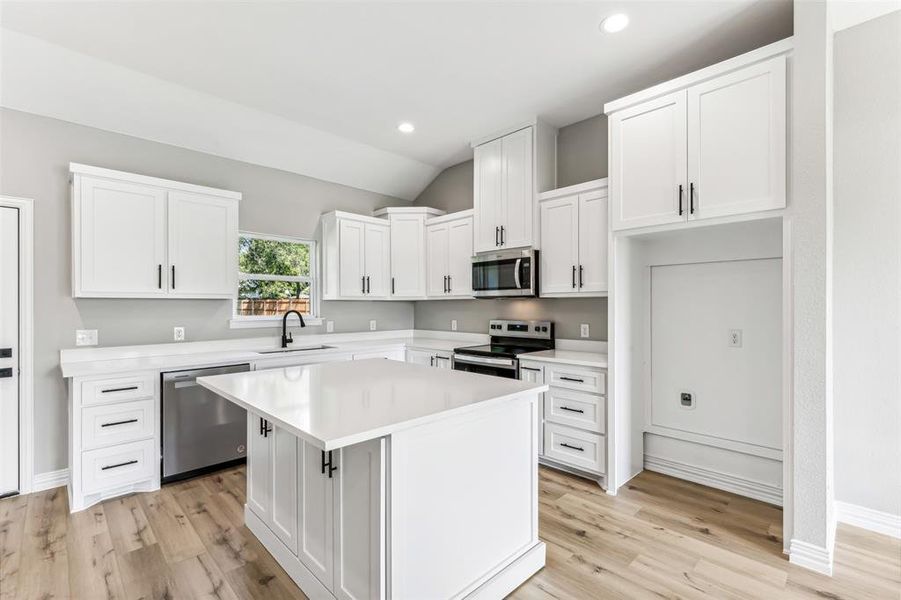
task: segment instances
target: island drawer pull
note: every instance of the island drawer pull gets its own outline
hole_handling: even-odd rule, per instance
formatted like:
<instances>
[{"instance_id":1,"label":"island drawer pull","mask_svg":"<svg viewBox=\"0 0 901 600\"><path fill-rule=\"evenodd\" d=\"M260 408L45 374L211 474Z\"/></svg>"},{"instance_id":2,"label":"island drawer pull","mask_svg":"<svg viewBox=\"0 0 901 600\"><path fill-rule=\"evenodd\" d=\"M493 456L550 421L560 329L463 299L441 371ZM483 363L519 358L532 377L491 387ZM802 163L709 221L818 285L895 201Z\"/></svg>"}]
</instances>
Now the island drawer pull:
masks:
<instances>
[{"instance_id":1,"label":"island drawer pull","mask_svg":"<svg viewBox=\"0 0 901 600\"><path fill-rule=\"evenodd\" d=\"M126 391L130 391L137 390L139 386L129 386L127 387L113 388L101 390L101 393L109 393Z\"/></svg>"},{"instance_id":2,"label":"island drawer pull","mask_svg":"<svg viewBox=\"0 0 901 600\"><path fill-rule=\"evenodd\" d=\"M576 409L561 405L559 408L566 411L585 414L584 413L585 411L581 409Z\"/></svg>"},{"instance_id":3,"label":"island drawer pull","mask_svg":"<svg viewBox=\"0 0 901 600\"><path fill-rule=\"evenodd\" d=\"M531 371L536 372L540 372L541 369L532 367L521 366L520 368L523 370Z\"/></svg>"},{"instance_id":4,"label":"island drawer pull","mask_svg":"<svg viewBox=\"0 0 901 600\"><path fill-rule=\"evenodd\" d=\"M137 459L106 466L101 467L101 470L107 470L121 467L139 463Z\"/></svg>"},{"instance_id":5,"label":"island drawer pull","mask_svg":"<svg viewBox=\"0 0 901 600\"><path fill-rule=\"evenodd\" d=\"M333 477L333 472L337 470L337 467L334 467L332 463L333 459L332 451L328 451L328 459L326 462L326 453L323 449L321 452L321 473L325 474L327 466L328 470L328 477L331 478Z\"/></svg>"},{"instance_id":6,"label":"island drawer pull","mask_svg":"<svg viewBox=\"0 0 901 600\"><path fill-rule=\"evenodd\" d=\"M573 446L568 444L564 442L563 442L559 444L561 445L560 446L581 452L584 452L584 448Z\"/></svg>"},{"instance_id":7,"label":"island drawer pull","mask_svg":"<svg viewBox=\"0 0 901 600\"><path fill-rule=\"evenodd\" d=\"M564 376L560 376L559 379L561 380L580 383L584 383L584 379L578 378L573 378Z\"/></svg>"},{"instance_id":8,"label":"island drawer pull","mask_svg":"<svg viewBox=\"0 0 901 600\"><path fill-rule=\"evenodd\" d=\"M132 419L124 420L106 423L101 424L102 428L121 425L138 422L137 417Z\"/></svg>"}]
</instances>

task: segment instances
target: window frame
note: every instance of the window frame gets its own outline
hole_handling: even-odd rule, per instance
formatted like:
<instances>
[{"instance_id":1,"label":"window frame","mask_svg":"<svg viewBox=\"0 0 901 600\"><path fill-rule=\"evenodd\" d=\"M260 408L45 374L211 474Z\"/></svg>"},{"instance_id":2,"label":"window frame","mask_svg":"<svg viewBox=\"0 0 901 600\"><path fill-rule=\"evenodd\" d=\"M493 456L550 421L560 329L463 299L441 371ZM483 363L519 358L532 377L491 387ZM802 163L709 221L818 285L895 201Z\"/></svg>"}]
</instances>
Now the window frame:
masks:
<instances>
[{"instance_id":1,"label":"window frame","mask_svg":"<svg viewBox=\"0 0 901 600\"><path fill-rule=\"evenodd\" d=\"M310 314L303 315L306 325L321 325L323 321L320 315L320 307L319 248L315 239L262 233L247 231L238 231L238 238L249 238L308 245L310 249L310 276L285 276L261 274L243 273L238 266L237 283L247 279L260 280L298 282L305 282L310 284ZM281 327L282 315L239 315L237 311L239 298L236 290L232 308L232 316L229 322L230 328L272 328Z\"/></svg>"}]
</instances>

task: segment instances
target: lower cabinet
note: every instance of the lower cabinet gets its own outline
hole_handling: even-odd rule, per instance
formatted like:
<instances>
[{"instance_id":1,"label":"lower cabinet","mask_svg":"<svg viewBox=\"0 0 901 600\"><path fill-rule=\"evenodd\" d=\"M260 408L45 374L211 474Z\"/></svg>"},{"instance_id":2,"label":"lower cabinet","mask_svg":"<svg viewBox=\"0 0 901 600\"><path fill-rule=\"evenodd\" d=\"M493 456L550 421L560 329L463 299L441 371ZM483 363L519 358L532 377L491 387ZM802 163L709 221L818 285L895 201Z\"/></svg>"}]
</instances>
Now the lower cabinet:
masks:
<instances>
[{"instance_id":1,"label":"lower cabinet","mask_svg":"<svg viewBox=\"0 0 901 600\"><path fill-rule=\"evenodd\" d=\"M406 362L430 366L438 368L451 369L453 366L452 353L448 352L435 351L411 349L406 349Z\"/></svg>"},{"instance_id":2,"label":"lower cabinet","mask_svg":"<svg viewBox=\"0 0 901 600\"><path fill-rule=\"evenodd\" d=\"M328 452L324 451L250 412L248 425L247 506L285 546L303 567L337 598L351 600L384 597L385 577L382 565L385 519L385 452L382 438Z\"/></svg>"}]
</instances>

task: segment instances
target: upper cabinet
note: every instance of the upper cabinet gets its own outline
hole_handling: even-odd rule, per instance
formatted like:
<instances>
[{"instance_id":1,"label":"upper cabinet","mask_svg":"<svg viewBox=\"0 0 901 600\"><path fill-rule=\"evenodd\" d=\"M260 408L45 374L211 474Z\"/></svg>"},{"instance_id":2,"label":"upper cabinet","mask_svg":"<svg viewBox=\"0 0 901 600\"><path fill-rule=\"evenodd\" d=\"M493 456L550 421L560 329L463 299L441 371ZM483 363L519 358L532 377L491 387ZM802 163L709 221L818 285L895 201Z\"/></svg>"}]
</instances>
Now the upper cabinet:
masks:
<instances>
[{"instance_id":1,"label":"upper cabinet","mask_svg":"<svg viewBox=\"0 0 901 600\"><path fill-rule=\"evenodd\" d=\"M140 298L161 297L199 298L231 298L237 293L238 202L242 196L238 193L77 164L69 165L72 175L72 280L74 297Z\"/></svg>"},{"instance_id":2,"label":"upper cabinet","mask_svg":"<svg viewBox=\"0 0 901 600\"><path fill-rule=\"evenodd\" d=\"M423 299L426 295L426 219L433 217L443 215L445 211L426 207L391 207L377 210L373 215L387 220L390 225L390 297L396 299Z\"/></svg>"},{"instance_id":3,"label":"upper cabinet","mask_svg":"<svg viewBox=\"0 0 901 600\"><path fill-rule=\"evenodd\" d=\"M322 228L323 298L327 300L346 299L387 299L390 295L389 267L390 263L390 224L387 220L339 211L335 211L322 216Z\"/></svg>"},{"instance_id":4,"label":"upper cabinet","mask_svg":"<svg viewBox=\"0 0 901 600\"><path fill-rule=\"evenodd\" d=\"M766 47L606 105L610 129L609 179L612 229L619 230L683 222L784 208L786 203L786 63L791 42L779 42Z\"/></svg>"},{"instance_id":5,"label":"upper cabinet","mask_svg":"<svg viewBox=\"0 0 901 600\"><path fill-rule=\"evenodd\" d=\"M427 294L429 298L445 299L456 298L472 298L473 217L471 209L431 219L426 222L427 257Z\"/></svg>"},{"instance_id":6,"label":"upper cabinet","mask_svg":"<svg viewBox=\"0 0 901 600\"><path fill-rule=\"evenodd\" d=\"M542 247L539 257L540 293L541 297L606 296L608 289L608 207L607 180L601 179L544 193L539 196L539 204Z\"/></svg>"},{"instance_id":7,"label":"upper cabinet","mask_svg":"<svg viewBox=\"0 0 901 600\"><path fill-rule=\"evenodd\" d=\"M476 252L492 251L501 248L538 246L538 233L534 224L537 220L535 196L536 192L554 188L556 178L556 130L540 122L535 122L474 143L474 248Z\"/></svg>"}]
</instances>

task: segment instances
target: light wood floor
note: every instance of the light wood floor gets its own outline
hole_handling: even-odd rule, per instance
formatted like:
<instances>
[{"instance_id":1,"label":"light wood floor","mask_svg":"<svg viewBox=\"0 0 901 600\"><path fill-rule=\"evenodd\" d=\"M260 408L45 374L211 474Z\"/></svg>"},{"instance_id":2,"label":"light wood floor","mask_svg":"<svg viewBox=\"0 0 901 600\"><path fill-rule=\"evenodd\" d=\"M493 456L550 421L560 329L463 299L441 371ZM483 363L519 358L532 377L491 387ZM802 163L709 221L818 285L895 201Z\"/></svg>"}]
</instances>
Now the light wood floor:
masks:
<instances>
[{"instance_id":1,"label":"light wood floor","mask_svg":"<svg viewBox=\"0 0 901 600\"><path fill-rule=\"evenodd\" d=\"M643 473L615 498L605 495L595 484L549 470L541 469L540 535L548 544L547 566L512 594L516 599L551 598L565 599L662 597L669 598L901 598L901 542L849 527L839 527L834 578L823 577L789 565L781 553L781 510L761 503L653 473ZM244 470L239 468L164 487L161 491L113 500L69 516L65 488L0 500L0 599L116 598L172 599L213 598L218 600L304 598L291 581L243 525Z\"/></svg>"}]
</instances>

